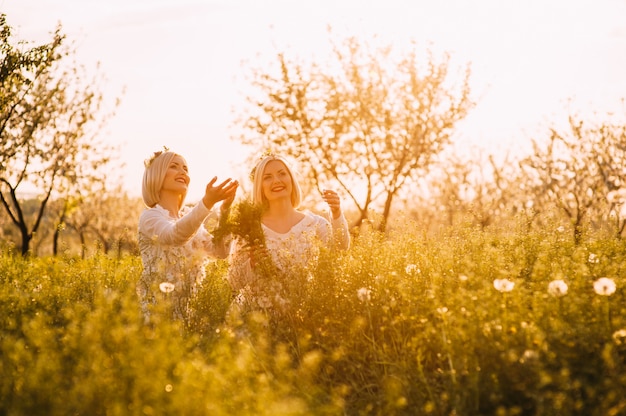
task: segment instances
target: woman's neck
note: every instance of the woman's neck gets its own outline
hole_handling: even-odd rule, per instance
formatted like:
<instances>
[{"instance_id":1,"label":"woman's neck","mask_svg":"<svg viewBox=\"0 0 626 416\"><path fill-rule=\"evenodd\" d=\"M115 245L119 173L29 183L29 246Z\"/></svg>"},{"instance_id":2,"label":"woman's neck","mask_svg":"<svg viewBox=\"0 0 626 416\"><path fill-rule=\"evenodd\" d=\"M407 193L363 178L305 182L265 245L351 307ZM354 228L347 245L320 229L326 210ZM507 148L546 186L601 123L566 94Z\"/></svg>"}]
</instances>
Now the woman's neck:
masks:
<instances>
[{"instance_id":1,"label":"woman's neck","mask_svg":"<svg viewBox=\"0 0 626 416\"><path fill-rule=\"evenodd\" d=\"M291 205L291 201L284 199L286 200L282 200L272 201L269 205L268 209L263 213L263 218L274 218L272 219L281 218L285 218L291 216L298 211Z\"/></svg>"},{"instance_id":2,"label":"woman's neck","mask_svg":"<svg viewBox=\"0 0 626 416\"><path fill-rule=\"evenodd\" d=\"M173 218L179 218L180 202L180 196L169 193L161 193L160 198L159 205L168 211Z\"/></svg>"},{"instance_id":3,"label":"woman's neck","mask_svg":"<svg viewBox=\"0 0 626 416\"><path fill-rule=\"evenodd\" d=\"M263 224L276 232L285 233L292 229L295 225L301 221L304 215L293 207L289 200L287 204L273 202L268 208L262 216L262 222Z\"/></svg>"}]
</instances>

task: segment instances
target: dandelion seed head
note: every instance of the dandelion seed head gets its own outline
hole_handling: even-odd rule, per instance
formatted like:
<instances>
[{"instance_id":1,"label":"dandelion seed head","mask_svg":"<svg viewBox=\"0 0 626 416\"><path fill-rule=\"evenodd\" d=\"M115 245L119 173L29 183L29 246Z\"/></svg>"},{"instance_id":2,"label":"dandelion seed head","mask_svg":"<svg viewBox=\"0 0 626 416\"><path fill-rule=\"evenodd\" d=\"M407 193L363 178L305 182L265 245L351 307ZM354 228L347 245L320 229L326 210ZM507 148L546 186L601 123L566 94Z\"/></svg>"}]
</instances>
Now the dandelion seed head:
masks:
<instances>
[{"instance_id":1,"label":"dandelion seed head","mask_svg":"<svg viewBox=\"0 0 626 416\"><path fill-rule=\"evenodd\" d=\"M626 343L626 329L619 329L612 334L612 337L614 341L617 345L621 345L625 343Z\"/></svg>"},{"instance_id":2,"label":"dandelion seed head","mask_svg":"<svg viewBox=\"0 0 626 416\"><path fill-rule=\"evenodd\" d=\"M159 284L159 288L161 292L165 293L169 293L175 290L175 286L173 283L167 282L163 282Z\"/></svg>"},{"instance_id":3,"label":"dandelion seed head","mask_svg":"<svg viewBox=\"0 0 626 416\"><path fill-rule=\"evenodd\" d=\"M363 287L357 290L357 298L362 302L369 302L371 299L371 290L367 288Z\"/></svg>"},{"instance_id":4,"label":"dandelion seed head","mask_svg":"<svg viewBox=\"0 0 626 416\"><path fill-rule=\"evenodd\" d=\"M515 285L516 284L512 281L507 279L495 279L493 282L494 288L499 291L505 293L503 292L508 292L512 291Z\"/></svg>"},{"instance_id":5,"label":"dandelion seed head","mask_svg":"<svg viewBox=\"0 0 626 416\"><path fill-rule=\"evenodd\" d=\"M405 271L407 274L411 274L420 273L420 271L416 264L408 264L405 269Z\"/></svg>"},{"instance_id":6,"label":"dandelion seed head","mask_svg":"<svg viewBox=\"0 0 626 416\"><path fill-rule=\"evenodd\" d=\"M520 358L520 363L523 363L531 361L535 361L539 358L539 354L536 351L528 349L529 350L525 350Z\"/></svg>"},{"instance_id":7,"label":"dandelion seed head","mask_svg":"<svg viewBox=\"0 0 626 416\"><path fill-rule=\"evenodd\" d=\"M568 286L563 279L557 279L552 281L548 284L548 293L553 296L556 297L560 297L565 295L568 291Z\"/></svg>"},{"instance_id":8,"label":"dandelion seed head","mask_svg":"<svg viewBox=\"0 0 626 416\"><path fill-rule=\"evenodd\" d=\"M606 296L610 296L616 291L616 287L615 283L611 278L603 277L598 279L593 283L594 291L599 295Z\"/></svg>"}]
</instances>

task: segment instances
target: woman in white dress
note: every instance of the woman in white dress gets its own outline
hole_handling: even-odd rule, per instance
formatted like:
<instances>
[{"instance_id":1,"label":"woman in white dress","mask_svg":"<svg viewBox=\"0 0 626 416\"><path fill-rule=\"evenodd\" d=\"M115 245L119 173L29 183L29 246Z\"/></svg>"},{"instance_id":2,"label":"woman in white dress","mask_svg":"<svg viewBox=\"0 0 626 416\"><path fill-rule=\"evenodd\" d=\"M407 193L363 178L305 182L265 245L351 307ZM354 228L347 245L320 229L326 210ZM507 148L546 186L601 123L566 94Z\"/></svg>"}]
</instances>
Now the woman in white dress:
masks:
<instances>
[{"instance_id":1,"label":"woman in white dress","mask_svg":"<svg viewBox=\"0 0 626 416\"><path fill-rule=\"evenodd\" d=\"M267 155L259 161L250 175L253 182L252 203L256 206L261 206L260 218L264 241L260 244L249 243L240 237L234 239L231 249L229 273L229 281L237 295L235 304L243 311L254 309L279 311L288 307L289 302L287 286L300 285L310 276L310 271L314 266L322 248L347 250L350 245L350 236L347 222L342 211L340 198L335 191L325 190L322 195L329 208L329 219L311 212L299 209L302 198L302 192L291 166L283 156Z\"/></svg>"},{"instance_id":2,"label":"woman in white dress","mask_svg":"<svg viewBox=\"0 0 626 416\"><path fill-rule=\"evenodd\" d=\"M188 167L184 157L166 149L156 153L146 162L142 185L142 195L146 208L140 215L138 229L138 242L143 264L143 270L136 288L144 317L148 321L150 317L150 308L159 298L170 298L173 318L186 322L189 317L189 301L205 277L207 263L211 258L225 258L229 255L226 243L214 244L213 238L204 225L216 202L223 201L220 208L223 216L233 202L239 182L228 179L216 185L217 177L212 178L206 186L204 197L193 206L185 206L184 202L190 181Z\"/></svg>"}]
</instances>

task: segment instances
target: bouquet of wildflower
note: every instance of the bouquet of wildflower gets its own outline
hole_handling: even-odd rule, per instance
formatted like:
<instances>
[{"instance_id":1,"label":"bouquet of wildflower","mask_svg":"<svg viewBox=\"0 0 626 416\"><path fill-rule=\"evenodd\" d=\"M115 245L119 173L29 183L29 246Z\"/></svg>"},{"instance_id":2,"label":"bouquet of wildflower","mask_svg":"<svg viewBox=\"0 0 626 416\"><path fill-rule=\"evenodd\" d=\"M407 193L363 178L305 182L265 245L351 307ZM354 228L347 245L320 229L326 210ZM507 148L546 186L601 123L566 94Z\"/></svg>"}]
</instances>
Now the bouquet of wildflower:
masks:
<instances>
[{"instance_id":1,"label":"bouquet of wildflower","mask_svg":"<svg viewBox=\"0 0 626 416\"><path fill-rule=\"evenodd\" d=\"M247 200L240 202L229 209L228 215L222 215L217 226L212 233L214 241L219 242L223 241L229 235L242 239L247 247L258 246L265 247L265 238L261 224L262 207Z\"/></svg>"},{"instance_id":2,"label":"bouquet of wildflower","mask_svg":"<svg viewBox=\"0 0 626 416\"><path fill-rule=\"evenodd\" d=\"M224 215L220 220L217 227L212 232L215 241L220 241L230 235L237 239L244 249L249 249L250 261L258 279L252 290L251 297L257 300L262 299L267 299L269 304L274 304L275 299L279 299L283 289L282 281L284 276L274 263L271 256L266 250L265 235L261 223L262 207L247 200L245 200L232 206L228 216Z\"/></svg>"}]
</instances>

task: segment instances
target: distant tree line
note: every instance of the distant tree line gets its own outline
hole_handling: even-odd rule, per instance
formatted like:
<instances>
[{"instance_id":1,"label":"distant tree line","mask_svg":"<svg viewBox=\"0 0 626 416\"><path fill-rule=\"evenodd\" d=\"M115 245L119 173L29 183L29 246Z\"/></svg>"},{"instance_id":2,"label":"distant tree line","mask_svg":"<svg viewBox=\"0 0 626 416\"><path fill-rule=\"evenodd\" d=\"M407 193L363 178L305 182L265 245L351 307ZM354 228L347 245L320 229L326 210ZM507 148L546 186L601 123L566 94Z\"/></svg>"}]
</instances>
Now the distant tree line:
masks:
<instances>
[{"instance_id":1,"label":"distant tree line","mask_svg":"<svg viewBox=\"0 0 626 416\"><path fill-rule=\"evenodd\" d=\"M300 163L302 174L311 189L319 189L331 183L340 187L355 211L352 219L355 230L367 223L382 231L408 216L421 221L426 229L433 230L470 222L482 230L525 223L527 227L555 226L580 244L586 232L599 232L618 238L623 236L626 216L625 111L588 120L571 111L566 128L547 127L544 135L529 139L533 145L533 153L497 161L492 154L460 154L451 148L456 126L476 104L472 98L469 65L454 69L447 53L437 57L430 49L421 58L414 43L399 51L393 45L349 37L337 40L331 38L332 53L328 60L308 62L300 57L280 50L270 62L251 68L249 75L256 92L247 97L247 106L239 113L238 124L242 129L237 140L253 149L253 155L269 150L289 155Z\"/></svg>"},{"instance_id":2,"label":"distant tree line","mask_svg":"<svg viewBox=\"0 0 626 416\"><path fill-rule=\"evenodd\" d=\"M250 148L250 160L268 150L296 159L306 189L314 192L330 185L340 187L355 234L365 225L386 233L409 218L422 224L426 233L472 222L478 230L504 230L511 226L553 227L578 243L591 234L622 238L626 224L626 124L619 114L587 120L571 112L566 128L547 127L544 135L531 139L533 152L497 161L492 154L461 154L451 151L457 124L477 105L472 97L470 65L453 68L449 54L436 55L431 49L421 55L415 42L403 47L351 37L339 39L330 32L332 52L326 61L307 60L280 50L270 62L249 66L249 82L254 88L241 107L235 124L241 134L232 138ZM23 255L57 254L68 251L84 256L94 247L105 252L136 253L136 221L142 206L141 199L129 197L121 184L105 174L118 163L117 149L107 145L100 136L115 107L107 108L101 91L102 79L86 79L85 68L71 61L74 50L67 46L59 26L48 44L31 46L21 41L13 45L5 14L0 16L0 233L3 249L12 245ZM304 203L315 209L311 198Z\"/></svg>"}]
</instances>

